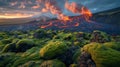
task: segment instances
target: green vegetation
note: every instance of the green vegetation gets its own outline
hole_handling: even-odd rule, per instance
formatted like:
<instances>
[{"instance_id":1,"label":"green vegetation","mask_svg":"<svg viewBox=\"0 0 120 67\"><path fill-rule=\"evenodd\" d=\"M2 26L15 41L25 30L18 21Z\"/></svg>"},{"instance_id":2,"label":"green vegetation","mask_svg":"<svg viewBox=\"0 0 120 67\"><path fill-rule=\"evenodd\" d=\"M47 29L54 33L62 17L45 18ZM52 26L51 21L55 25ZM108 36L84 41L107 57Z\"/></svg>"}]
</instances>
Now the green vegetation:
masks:
<instances>
[{"instance_id":1,"label":"green vegetation","mask_svg":"<svg viewBox=\"0 0 120 67\"><path fill-rule=\"evenodd\" d=\"M19 40L16 44L16 48L18 52L23 52L32 47L35 45L34 41L29 39L21 39L23 40Z\"/></svg>"},{"instance_id":2,"label":"green vegetation","mask_svg":"<svg viewBox=\"0 0 120 67\"><path fill-rule=\"evenodd\" d=\"M73 57L73 61L75 62L79 61L77 60L81 58L79 58L81 54L81 50L79 49L74 53Z\"/></svg>"},{"instance_id":3,"label":"green vegetation","mask_svg":"<svg viewBox=\"0 0 120 67\"><path fill-rule=\"evenodd\" d=\"M48 44L40 50L40 56L46 59L50 59L55 57L56 56L64 53L68 48L67 44L64 42L57 40L53 40L49 42L48 43Z\"/></svg>"},{"instance_id":4,"label":"green vegetation","mask_svg":"<svg viewBox=\"0 0 120 67\"><path fill-rule=\"evenodd\" d=\"M80 59L85 59L81 57L85 55L83 55L83 51L84 51L90 54L92 59L95 63L97 67L118 67L120 66L119 62L120 62L120 40L119 35L117 36L111 36L103 32L99 31L93 31L92 33L80 32L73 32L62 30L57 31L55 30L51 30L37 29L39 30L23 31L18 31L4 32L0 32L0 67L78 67L79 65Z\"/></svg>"},{"instance_id":5,"label":"green vegetation","mask_svg":"<svg viewBox=\"0 0 120 67\"><path fill-rule=\"evenodd\" d=\"M56 60L48 60L43 62L40 66L41 67L66 67L64 63L60 61L55 59Z\"/></svg>"},{"instance_id":6,"label":"green vegetation","mask_svg":"<svg viewBox=\"0 0 120 67\"><path fill-rule=\"evenodd\" d=\"M94 31L93 32L90 39L92 42L96 42L103 43L111 41L111 37L107 34L105 32L101 32L101 31L96 30Z\"/></svg>"},{"instance_id":7,"label":"green vegetation","mask_svg":"<svg viewBox=\"0 0 120 67\"><path fill-rule=\"evenodd\" d=\"M92 44L85 45L82 50L83 50L90 53L92 58L96 64L97 67L119 67L120 66L119 61L120 63L120 59L117 58L120 58L119 54L120 56L120 52L116 50L112 49L108 47L103 44L97 43L90 43ZM115 45L114 43L113 45Z\"/></svg>"}]
</instances>

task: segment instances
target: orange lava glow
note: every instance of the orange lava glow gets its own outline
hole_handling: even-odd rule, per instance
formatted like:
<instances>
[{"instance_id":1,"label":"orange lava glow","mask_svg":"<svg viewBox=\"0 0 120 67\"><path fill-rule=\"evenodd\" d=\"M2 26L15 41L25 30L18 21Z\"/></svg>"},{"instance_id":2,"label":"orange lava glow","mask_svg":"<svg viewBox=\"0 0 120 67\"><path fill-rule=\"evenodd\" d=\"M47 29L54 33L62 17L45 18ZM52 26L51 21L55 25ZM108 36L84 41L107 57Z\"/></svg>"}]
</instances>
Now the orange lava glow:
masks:
<instances>
[{"instance_id":1,"label":"orange lava glow","mask_svg":"<svg viewBox=\"0 0 120 67\"><path fill-rule=\"evenodd\" d=\"M71 18L68 16L64 15L60 9L58 8L60 7L57 7L55 2L51 2L51 0L49 3L49 1L46 3L45 4L46 7L42 10L45 12L50 11L53 15L57 15L59 20L57 21L49 22L48 26L47 24L42 26L41 27L41 28L45 28L53 26L55 26L59 28L75 27L76 27L80 25L80 21L75 21L81 17L77 17ZM90 10L84 6L83 5L79 5L74 2L70 3L66 1L65 6L66 9L71 12L76 14L80 14L82 17L84 19L88 22L90 22L90 18L92 17L92 14Z\"/></svg>"},{"instance_id":2,"label":"orange lava glow","mask_svg":"<svg viewBox=\"0 0 120 67\"><path fill-rule=\"evenodd\" d=\"M52 23L47 24L49 25L43 25L39 27L41 28L46 28L52 26Z\"/></svg>"},{"instance_id":3,"label":"orange lava glow","mask_svg":"<svg viewBox=\"0 0 120 67\"><path fill-rule=\"evenodd\" d=\"M65 4L65 8L73 13L79 13L80 14L84 17L86 21L89 21L90 17L92 17L92 14L90 10L85 7L81 5L82 6L78 6L75 2L70 3L66 2Z\"/></svg>"},{"instance_id":4,"label":"orange lava glow","mask_svg":"<svg viewBox=\"0 0 120 67\"><path fill-rule=\"evenodd\" d=\"M75 25L76 27L79 26L80 23L76 23Z\"/></svg>"}]
</instances>

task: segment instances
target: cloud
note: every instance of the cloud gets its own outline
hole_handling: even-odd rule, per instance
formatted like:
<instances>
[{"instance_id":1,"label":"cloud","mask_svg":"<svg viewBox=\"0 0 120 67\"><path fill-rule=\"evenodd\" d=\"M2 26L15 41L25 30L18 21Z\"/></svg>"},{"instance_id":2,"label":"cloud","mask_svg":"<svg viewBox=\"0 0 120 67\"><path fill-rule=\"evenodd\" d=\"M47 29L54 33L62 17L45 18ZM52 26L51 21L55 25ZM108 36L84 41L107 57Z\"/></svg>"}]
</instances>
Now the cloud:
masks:
<instances>
[{"instance_id":1,"label":"cloud","mask_svg":"<svg viewBox=\"0 0 120 67\"><path fill-rule=\"evenodd\" d=\"M22 12L29 14L27 13L34 13L38 12L37 16L42 15L40 14L41 8L44 6L39 6L39 8L37 9L30 8L38 4L39 3L34 0L0 0L0 13L6 13L4 12L8 13L6 12L11 13L9 12L13 13L17 12L21 13ZM120 1L120 0L67 0L71 2L77 2L75 3L81 4L89 8L93 13L96 12L97 12L110 9L113 8L120 7L119 3ZM64 6L65 0L56 0L58 4L57 4L61 9L62 7L63 12L68 15L76 15L74 14L73 14L65 9ZM28 3L21 3L23 2L27 1L26 2ZM48 14L43 14L46 15ZM20 7L21 5L21 9Z\"/></svg>"}]
</instances>

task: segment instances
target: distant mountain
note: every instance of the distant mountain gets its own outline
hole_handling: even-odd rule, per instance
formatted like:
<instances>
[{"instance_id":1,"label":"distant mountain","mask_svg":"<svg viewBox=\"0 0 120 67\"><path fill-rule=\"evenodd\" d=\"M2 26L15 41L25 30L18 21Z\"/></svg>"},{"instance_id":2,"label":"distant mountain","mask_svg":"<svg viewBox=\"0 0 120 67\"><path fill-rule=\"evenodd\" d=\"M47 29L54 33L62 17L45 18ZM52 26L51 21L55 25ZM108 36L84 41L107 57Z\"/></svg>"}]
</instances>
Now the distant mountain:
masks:
<instances>
[{"instance_id":1,"label":"distant mountain","mask_svg":"<svg viewBox=\"0 0 120 67\"><path fill-rule=\"evenodd\" d=\"M8 25L0 25L0 31L6 31L21 30L35 30L41 27L41 25L49 25L45 23L52 22L52 24L55 24L51 26L44 29L60 30L61 30L65 29L63 30L76 31L91 32L95 30L98 30L106 32L109 34L116 35L120 34L120 8L116 8L114 9L113 9L97 13L93 14L93 17L90 19L95 22L89 22L85 21L84 17L82 16L71 16L71 19L75 19L73 20L73 24L74 22L78 22L80 25L76 27L72 26L65 28L60 28L54 23L56 23L60 26L59 22L60 23L64 21L58 20L55 18L52 19L48 17L44 16L43 16L36 18L30 20L32 21L25 23L14 24Z\"/></svg>"},{"instance_id":2,"label":"distant mountain","mask_svg":"<svg viewBox=\"0 0 120 67\"><path fill-rule=\"evenodd\" d=\"M119 7L117 8L116 8L104 11L97 13L93 14L92 20L100 23L104 23L111 24L120 25L120 7Z\"/></svg>"}]
</instances>

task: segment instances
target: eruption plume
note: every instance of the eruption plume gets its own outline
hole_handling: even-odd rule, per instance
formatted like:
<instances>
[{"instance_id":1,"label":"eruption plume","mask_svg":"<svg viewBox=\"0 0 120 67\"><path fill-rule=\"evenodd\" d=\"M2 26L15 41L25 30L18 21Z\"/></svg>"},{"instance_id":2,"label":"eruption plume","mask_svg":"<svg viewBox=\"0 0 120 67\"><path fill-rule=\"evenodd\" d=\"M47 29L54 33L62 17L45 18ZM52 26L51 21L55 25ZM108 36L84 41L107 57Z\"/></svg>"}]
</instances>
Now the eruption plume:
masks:
<instances>
[{"instance_id":1,"label":"eruption plume","mask_svg":"<svg viewBox=\"0 0 120 67\"><path fill-rule=\"evenodd\" d=\"M64 8L71 12L75 14L80 14L78 15L82 16L80 17L72 18L64 14L62 10L58 5L57 0L34 0L36 1L30 0L26 0L22 1L18 1L12 2L9 4L12 6L18 6L18 8L23 9L27 8L28 4L30 6L32 10L37 10L37 11L39 10L41 14L47 14L48 17L50 13L51 14L57 17L57 19L58 19L60 20L49 21L45 21L42 23L41 24L40 28L45 28L49 27L54 26L61 28L70 27L79 26L80 22L79 18L80 19L82 17L85 21L90 22L90 18L92 17L92 14L90 10L86 7L81 4L77 4L76 2L69 2L66 0L64 6Z\"/></svg>"},{"instance_id":2,"label":"eruption plume","mask_svg":"<svg viewBox=\"0 0 120 67\"><path fill-rule=\"evenodd\" d=\"M42 1L43 2L45 3L45 8L42 9L43 12L48 12L49 11L51 14L56 15L59 20L63 20L66 21L69 20L69 17L63 14L62 10L57 6L57 2L55 0L46 0L46 1ZM40 2L41 2L41 1Z\"/></svg>"},{"instance_id":3,"label":"eruption plume","mask_svg":"<svg viewBox=\"0 0 120 67\"><path fill-rule=\"evenodd\" d=\"M58 21L48 22L48 24L46 25L42 25L41 28L51 27L52 26L56 26L60 28L64 28L68 27L79 26L80 22L81 21L76 21L79 20L80 16L79 18L71 18L68 16L64 15L58 6L56 6L56 2L55 1L51 2L50 0L49 1L48 0L46 4L45 2L45 7L47 8L44 8L44 11L50 11L53 15L57 15L59 17L57 18L64 21ZM92 14L89 9L88 9L84 6L79 4L78 6L78 4L74 2L70 3L67 1L65 3L65 8L69 11L76 14L80 14L87 22L90 22L89 18L90 20L90 17L92 17Z\"/></svg>"},{"instance_id":4,"label":"eruption plume","mask_svg":"<svg viewBox=\"0 0 120 67\"><path fill-rule=\"evenodd\" d=\"M82 5L79 6L79 5L74 2L70 3L68 2L65 3L65 8L73 13L78 13L82 15L85 19L87 21L89 21L90 17L92 17L92 14L89 9L88 9Z\"/></svg>"}]
</instances>

